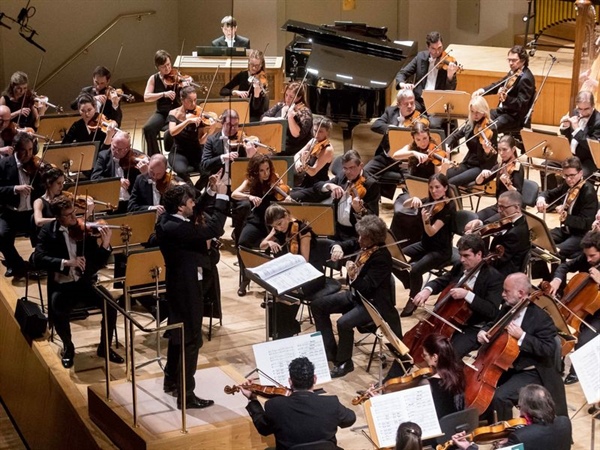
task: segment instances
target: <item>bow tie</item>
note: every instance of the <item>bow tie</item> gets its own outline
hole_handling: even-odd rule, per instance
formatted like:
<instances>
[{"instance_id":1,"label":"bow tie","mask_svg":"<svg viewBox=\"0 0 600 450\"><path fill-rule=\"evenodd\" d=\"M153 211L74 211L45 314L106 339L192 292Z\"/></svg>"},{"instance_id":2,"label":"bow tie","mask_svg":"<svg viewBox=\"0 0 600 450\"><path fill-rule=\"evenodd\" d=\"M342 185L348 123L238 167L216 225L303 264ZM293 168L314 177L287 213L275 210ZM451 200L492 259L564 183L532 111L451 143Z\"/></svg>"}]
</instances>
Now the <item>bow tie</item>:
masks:
<instances>
[{"instance_id":1,"label":"bow tie","mask_svg":"<svg viewBox=\"0 0 600 450\"><path fill-rule=\"evenodd\" d=\"M156 183L155 181L149 178L148 178L147 182L149 183L147 184L155 185Z\"/></svg>"},{"instance_id":2,"label":"bow tie","mask_svg":"<svg viewBox=\"0 0 600 450\"><path fill-rule=\"evenodd\" d=\"M65 233L65 232L67 233L69 232L68 228L64 226L60 226L59 229L59 231Z\"/></svg>"}]
</instances>

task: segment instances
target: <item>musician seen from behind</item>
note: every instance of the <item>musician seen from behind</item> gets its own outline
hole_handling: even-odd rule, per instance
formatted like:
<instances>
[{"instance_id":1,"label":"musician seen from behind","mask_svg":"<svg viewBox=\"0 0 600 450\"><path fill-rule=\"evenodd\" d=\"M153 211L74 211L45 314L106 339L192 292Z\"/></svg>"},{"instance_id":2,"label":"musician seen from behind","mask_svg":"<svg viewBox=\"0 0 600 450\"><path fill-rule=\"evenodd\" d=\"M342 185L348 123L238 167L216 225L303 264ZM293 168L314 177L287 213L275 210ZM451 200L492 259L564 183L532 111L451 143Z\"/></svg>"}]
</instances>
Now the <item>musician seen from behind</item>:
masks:
<instances>
[{"instance_id":1,"label":"musician seen from behind","mask_svg":"<svg viewBox=\"0 0 600 450\"><path fill-rule=\"evenodd\" d=\"M169 332L169 343L165 368L164 391L177 397L177 406L180 410L184 394L187 408L205 408L213 405L215 401L200 398L195 395L195 383L194 376L197 367L199 350L202 345L203 291L204 269L210 269L212 264L206 240L221 237L228 205L227 187L221 182L216 183L217 196L213 215L200 225L193 220L195 204L193 188L186 184L169 187L161 200L166 212L160 216L155 228L156 235L166 266L166 294L169 305L168 324L183 323L185 331L185 341L182 343L180 331L174 330ZM185 392L181 392L181 345L184 345L185 371Z\"/></svg>"},{"instance_id":2,"label":"musician seen from behind","mask_svg":"<svg viewBox=\"0 0 600 450\"><path fill-rule=\"evenodd\" d=\"M598 170L594 162L587 139L600 140L600 114L595 107L595 99L593 93L586 91L580 91L575 99L576 105L575 109L571 114L567 114L561 118L559 132L569 139L572 153L580 159L583 169L583 177L586 178Z\"/></svg>"},{"instance_id":3,"label":"musician seen from behind","mask_svg":"<svg viewBox=\"0 0 600 450\"><path fill-rule=\"evenodd\" d=\"M496 318L502 299L502 277L498 271L483 260L486 253L486 247L482 238L475 234L466 234L459 239L457 245L461 261L455 265L450 272L428 282L425 286L411 301L417 306L423 306L430 296L438 294L448 287L450 287L448 294L454 301L465 302L471 310L472 314L462 329L463 333L455 332L450 340L459 358L463 357L478 347L477 334L485 323ZM445 320L452 320L452 317L444 317ZM465 278L466 274L471 276Z\"/></svg>"},{"instance_id":4,"label":"musician seen from behind","mask_svg":"<svg viewBox=\"0 0 600 450\"><path fill-rule=\"evenodd\" d=\"M498 155L501 160L490 169L484 169L477 177L475 181L477 185L486 185L486 189L491 182L495 188L495 196L498 200L500 195L508 191L515 191L522 193L524 181L524 170L523 166L517 159L517 149L515 139L510 135L504 135L499 139L497 149ZM496 219L498 212L497 205L491 205L477 212L478 218L483 221L490 219Z\"/></svg>"},{"instance_id":5,"label":"musician seen from behind","mask_svg":"<svg viewBox=\"0 0 600 450\"><path fill-rule=\"evenodd\" d=\"M343 175L338 175L327 181L316 183L314 189L319 192L328 193L334 204L336 223L336 231L331 246L332 259L337 260L341 258L344 253L349 253L356 247L357 233L355 227L358 220L362 217L369 214L378 214L379 186L372 178L364 175L362 162L359 153L355 150L350 150L342 155L342 165Z\"/></svg>"},{"instance_id":6,"label":"musician seen from behind","mask_svg":"<svg viewBox=\"0 0 600 450\"><path fill-rule=\"evenodd\" d=\"M397 336L402 336L400 318L395 307L394 283L392 276L392 263L391 254L385 246L387 228L382 219L374 215L366 215L355 224L358 235L358 245L348 253L360 249L355 261L346 261L346 269L348 273L350 289L313 299L311 308L315 322L316 329L322 333L327 359L335 364L330 374L333 378L341 377L354 370L352 359L354 328L372 322L371 317L361 301L362 296L370 301ZM333 332L331 314L343 314L337 320L337 327L339 342L336 342Z\"/></svg>"},{"instance_id":7,"label":"musician seen from behind","mask_svg":"<svg viewBox=\"0 0 600 450\"><path fill-rule=\"evenodd\" d=\"M212 41L212 47L242 47L247 49L251 48L249 39L243 36L237 35L237 22L235 18L231 16L225 16L221 21L221 28L224 35Z\"/></svg>"},{"instance_id":8,"label":"musician seen from behind","mask_svg":"<svg viewBox=\"0 0 600 450\"><path fill-rule=\"evenodd\" d=\"M322 117L314 119L313 128L313 137L299 152L294 155L294 161L296 173L296 180L295 185L290 194L291 198L300 202L319 202L327 198L327 194L314 190L313 187L316 183L328 180L329 169L334 156L334 149L329 139L330 131L332 127L332 122L328 118Z\"/></svg>"},{"instance_id":9,"label":"musician seen from behind","mask_svg":"<svg viewBox=\"0 0 600 450\"><path fill-rule=\"evenodd\" d=\"M64 195L60 195L51 200L50 207L56 219L43 226L38 237L38 242L32 257L34 265L37 269L48 271L49 308L55 329L63 344L61 359L63 367L70 368L74 365L75 348L72 340L70 324L70 313L74 306L82 302L88 305L94 305L103 310L103 316L107 315L109 347L115 330L117 314L115 309L110 307L104 312L104 299L94 287L98 271L105 266L112 251L110 244L112 232L108 227L101 226L97 228L97 234L92 235L90 231L85 231L77 220L72 200ZM98 356L104 358L106 354L105 345L104 317L101 323L100 344L96 352ZM109 348L109 360L115 363L124 363L123 358Z\"/></svg>"},{"instance_id":10,"label":"musician seen from behind","mask_svg":"<svg viewBox=\"0 0 600 450\"><path fill-rule=\"evenodd\" d=\"M220 91L220 96L228 97L233 96L245 99L249 99L249 122L258 122L263 114L269 109L269 97L266 83L265 60L264 53L258 50L251 50L248 59L248 69L240 72L233 77ZM243 122L247 122L248 117L244 117Z\"/></svg>"},{"instance_id":11,"label":"musician seen from behind","mask_svg":"<svg viewBox=\"0 0 600 450\"><path fill-rule=\"evenodd\" d=\"M472 93L473 97L498 93L498 107L490 112L493 121L497 120L495 126L498 133L505 133L513 131L519 131L526 125L525 121L535 96L535 78L528 67L529 57L526 50L520 45L515 45L508 52L507 60L510 69L506 76L499 81L479 89Z\"/></svg>"},{"instance_id":12,"label":"musician seen from behind","mask_svg":"<svg viewBox=\"0 0 600 450\"><path fill-rule=\"evenodd\" d=\"M447 55L444 51L444 46L442 37L440 33L435 30L427 34L426 39L427 50L419 52L412 61L405 66L398 73L396 77L397 89L409 89L414 91L417 109L422 112L425 111L425 106L422 96L422 90L456 90L457 80L456 74L459 67L453 59L447 63L444 61ZM442 128L444 119L435 117L430 118L432 128Z\"/></svg>"},{"instance_id":13,"label":"musician seen from behind","mask_svg":"<svg viewBox=\"0 0 600 450\"><path fill-rule=\"evenodd\" d=\"M498 445L507 448L521 443L526 450L570 450L572 443L572 426L568 417L563 415L557 416L555 412L555 403L548 389L537 384L529 384L520 389L517 407L520 412L520 416L527 421L525 425L514 427L507 438L501 440ZM471 450L477 450L480 446L467 440L466 431L451 436L453 443L458 449Z\"/></svg>"},{"instance_id":14,"label":"musician seen from behind","mask_svg":"<svg viewBox=\"0 0 600 450\"><path fill-rule=\"evenodd\" d=\"M337 427L346 428L355 423L356 419L355 413L350 409L342 405L337 397L332 395L318 395L313 391L317 378L313 364L307 357L300 357L291 361L288 367L289 371L289 382L292 392L290 396L276 396L267 401L263 407L253 392L241 386L243 394L250 400L246 407L258 432L264 436L275 434L277 450L289 449L297 445L325 441L330 441L335 449Z\"/></svg>"},{"instance_id":15,"label":"musician seen from behind","mask_svg":"<svg viewBox=\"0 0 600 450\"><path fill-rule=\"evenodd\" d=\"M489 105L483 97L472 98L469 104L469 116L467 121L449 137L446 144L451 150L451 154L458 147L460 139L464 138L464 144L467 148L467 152L460 164L456 167L450 167L446 173L451 184L458 186L466 186L476 180L479 174L484 170L492 168L497 161L497 152L495 148L497 144L497 132L491 124Z\"/></svg>"},{"instance_id":16,"label":"musician seen from behind","mask_svg":"<svg viewBox=\"0 0 600 450\"><path fill-rule=\"evenodd\" d=\"M117 93L117 91L113 88L109 90L111 77L111 73L105 66L97 66L92 73L93 86L83 87L79 95L84 94L92 96L96 102L96 107L97 111L102 112L109 120L113 120L117 122L117 126L121 126L122 116L122 111L120 107L120 102L121 98ZM77 110L77 99L71 103L71 109Z\"/></svg>"},{"instance_id":17,"label":"musician seen from behind","mask_svg":"<svg viewBox=\"0 0 600 450\"><path fill-rule=\"evenodd\" d=\"M600 286L600 271L598 267L600 264L600 231L593 230L585 234L580 243L583 252L576 257L560 264L554 273L553 279L550 283L550 294L562 293L566 283L567 274L578 272L584 274L589 274L590 282ZM594 306L599 301L594 298L590 298L587 302L590 308L599 308L593 314L584 314L583 319L588 324L596 330L600 330L600 306ZM580 331L575 349L580 348L598 335L582 322L579 327ZM565 380L565 384L569 385L578 382L578 378L572 365L570 371ZM574 280L577 286L584 282L584 279L578 282ZM585 309L584 312L590 311Z\"/></svg>"},{"instance_id":18,"label":"musician seen from behind","mask_svg":"<svg viewBox=\"0 0 600 450\"><path fill-rule=\"evenodd\" d=\"M134 184L139 175L148 171L148 159L146 155L138 151L131 148L131 139L129 133L121 131L115 133L114 130L109 130L107 136L107 141L110 141L110 148L99 151L91 176L91 180L99 180L116 177L120 179L119 204L116 213L123 213L127 212L128 204Z\"/></svg>"},{"instance_id":19,"label":"musician seen from behind","mask_svg":"<svg viewBox=\"0 0 600 450\"><path fill-rule=\"evenodd\" d=\"M512 273L526 270L525 264L528 260L528 256L531 249L529 226L525 217L522 213L522 195L516 191L506 191L500 195L497 203L498 217L486 220L486 226L479 218L468 223L465 227L465 232L469 233L473 232L492 237L489 249L493 250L500 246L502 247L502 255L489 263L501 273L503 278Z\"/></svg>"},{"instance_id":20,"label":"musician seen from behind","mask_svg":"<svg viewBox=\"0 0 600 450\"><path fill-rule=\"evenodd\" d=\"M287 121L287 126L285 148L280 151L279 156L290 156L294 155L305 146L312 136L313 115L307 103L306 86L299 82L292 82L287 85L284 94L284 99L276 104L263 114L261 118L263 122L282 120Z\"/></svg>"},{"instance_id":21,"label":"musician seen from behind","mask_svg":"<svg viewBox=\"0 0 600 450\"><path fill-rule=\"evenodd\" d=\"M561 352L556 341L557 330L550 316L533 302L529 303L515 315L506 327L506 332L517 341L519 353L509 369L502 374L498 382L491 404L481 417L492 423L493 412L497 413L498 420L510 420L513 416L512 408L517 404L520 389L529 384L541 384L554 394L558 415L567 415L566 394L556 363L557 355ZM520 272L509 275L504 281L502 296L505 302L496 318L501 319L516 305L527 300L533 288L526 274ZM493 322L489 322L477 335L478 342L483 345L489 342L488 330L493 326ZM484 351L484 346L478 352Z\"/></svg>"},{"instance_id":22,"label":"musician seen from behind","mask_svg":"<svg viewBox=\"0 0 600 450\"><path fill-rule=\"evenodd\" d=\"M429 121L426 115L419 112L416 108L415 93L409 89L402 89L397 94L395 106L386 107L382 116L373 122L371 126L371 130L383 136L373 158L365 167L365 171L372 175L382 171L378 179L382 184L382 195L392 200L397 186L404 178L399 164L394 164L395 162L391 155L398 149L390 149L389 136L389 126L411 128L419 121L429 128Z\"/></svg>"},{"instance_id":23,"label":"musician seen from behind","mask_svg":"<svg viewBox=\"0 0 600 450\"><path fill-rule=\"evenodd\" d=\"M574 156L561 163L564 183L553 189L542 192L538 198L536 204L538 212L546 211L549 205L555 205L560 218L560 226L551 230L551 235L559 251L559 257L563 260L574 258L581 254L580 242L583 236L591 227L598 209L598 199L594 187L583 178L583 170L581 162L578 157Z\"/></svg>"},{"instance_id":24,"label":"musician seen from behind","mask_svg":"<svg viewBox=\"0 0 600 450\"><path fill-rule=\"evenodd\" d=\"M7 156L11 156L13 153L12 141L16 135L16 132L11 124L11 113L9 107L5 105L0 105L0 157Z\"/></svg>"}]
</instances>

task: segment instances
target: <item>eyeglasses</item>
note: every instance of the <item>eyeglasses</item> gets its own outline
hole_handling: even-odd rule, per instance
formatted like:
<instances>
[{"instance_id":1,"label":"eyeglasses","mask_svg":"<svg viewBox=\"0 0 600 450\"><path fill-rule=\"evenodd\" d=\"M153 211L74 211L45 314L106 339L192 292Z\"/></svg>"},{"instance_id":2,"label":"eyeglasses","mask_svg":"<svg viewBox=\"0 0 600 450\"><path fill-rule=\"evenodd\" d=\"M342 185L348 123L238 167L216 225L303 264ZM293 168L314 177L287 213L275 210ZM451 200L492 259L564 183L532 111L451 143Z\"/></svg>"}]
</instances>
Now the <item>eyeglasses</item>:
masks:
<instances>
[{"instance_id":1,"label":"eyeglasses","mask_svg":"<svg viewBox=\"0 0 600 450\"><path fill-rule=\"evenodd\" d=\"M66 213L62 213L61 216L64 217L76 217L76 213L75 210L70 211L72 212Z\"/></svg>"},{"instance_id":2,"label":"eyeglasses","mask_svg":"<svg viewBox=\"0 0 600 450\"><path fill-rule=\"evenodd\" d=\"M116 151L128 151L130 148L130 146L121 148L114 146L111 148Z\"/></svg>"},{"instance_id":3,"label":"eyeglasses","mask_svg":"<svg viewBox=\"0 0 600 450\"><path fill-rule=\"evenodd\" d=\"M564 174L564 173L562 174L563 178L574 178L579 175L580 172L578 172L574 174Z\"/></svg>"},{"instance_id":4,"label":"eyeglasses","mask_svg":"<svg viewBox=\"0 0 600 450\"><path fill-rule=\"evenodd\" d=\"M517 58L507 58L507 60L509 63L513 62L517 62L521 59Z\"/></svg>"},{"instance_id":5,"label":"eyeglasses","mask_svg":"<svg viewBox=\"0 0 600 450\"><path fill-rule=\"evenodd\" d=\"M519 205L518 204L504 205L498 204L497 206L498 210L503 210L507 209L511 207L515 207Z\"/></svg>"}]
</instances>

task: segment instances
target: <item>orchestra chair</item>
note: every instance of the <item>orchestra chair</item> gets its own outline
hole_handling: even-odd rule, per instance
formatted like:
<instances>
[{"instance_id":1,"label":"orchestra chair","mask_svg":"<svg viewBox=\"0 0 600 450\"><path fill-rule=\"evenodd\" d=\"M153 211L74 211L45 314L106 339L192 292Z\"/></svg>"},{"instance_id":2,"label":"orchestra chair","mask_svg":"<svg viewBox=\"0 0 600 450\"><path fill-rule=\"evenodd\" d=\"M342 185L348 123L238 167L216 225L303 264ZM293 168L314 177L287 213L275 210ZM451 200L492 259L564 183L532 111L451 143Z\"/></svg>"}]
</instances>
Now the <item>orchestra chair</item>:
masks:
<instances>
[{"instance_id":1,"label":"orchestra chair","mask_svg":"<svg viewBox=\"0 0 600 450\"><path fill-rule=\"evenodd\" d=\"M331 441L327 440L318 440L320 441L314 441L309 443L305 443L294 445L287 450L339 450L339 447Z\"/></svg>"},{"instance_id":2,"label":"orchestra chair","mask_svg":"<svg viewBox=\"0 0 600 450\"><path fill-rule=\"evenodd\" d=\"M444 434L436 438L437 444L441 445L451 440L453 435L463 431L470 433L479 426L479 414L476 408L467 408L467 409L446 415L440 418L439 421L440 429Z\"/></svg>"},{"instance_id":3,"label":"orchestra chair","mask_svg":"<svg viewBox=\"0 0 600 450\"><path fill-rule=\"evenodd\" d=\"M524 179L523 183L522 192L521 191L523 203L527 206L532 207L535 206L537 199L539 195L540 187L534 180Z\"/></svg>"},{"instance_id":4,"label":"orchestra chair","mask_svg":"<svg viewBox=\"0 0 600 450\"><path fill-rule=\"evenodd\" d=\"M370 122L365 124L358 124L352 129L351 136L351 149L355 150L360 154L362 162L365 165L373 158L382 138L381 135L372 131Z\"/></svg>"}]
</instances>

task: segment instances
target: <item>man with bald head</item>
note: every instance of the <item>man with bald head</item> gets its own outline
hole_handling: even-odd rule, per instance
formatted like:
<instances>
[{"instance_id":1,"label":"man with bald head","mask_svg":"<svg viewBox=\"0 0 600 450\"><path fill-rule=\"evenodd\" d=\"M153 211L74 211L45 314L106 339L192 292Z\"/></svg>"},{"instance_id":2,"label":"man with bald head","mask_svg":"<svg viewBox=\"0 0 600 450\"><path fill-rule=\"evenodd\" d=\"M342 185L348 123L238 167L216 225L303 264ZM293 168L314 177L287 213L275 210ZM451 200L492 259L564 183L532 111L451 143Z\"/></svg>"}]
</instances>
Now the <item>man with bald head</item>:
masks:
<instances>
[{"instance_id":1,"label":"man with bald head","mask_svg":"<svg viewBox=\"0 0 600 450\"><path fill-rule=\"evenodd\" d=\"M3 131L9 127L11 123L11 112L8 106L0 105L0 156L11 156L13 153L12 140L12 136L8 137L4 136Z\"/></svg>"},{"instance_id":2,"label":"man with bald head","mask_svg":"<svg viewBox=\"0 0 600 450\"><path fill-rule=\"evenodd\" d=\"M148 172L148 160L146 155L138 151L131 148L131 142L129 133L118 131L112 138L111 140L109 135L106 140L110 140L110 147L104 149L99 152L96 162L92 171L91 180L98 180L117 177L120 178L119 207L115 213L126 213L132 189L136 179L140 174Z\"/></svg>"},{"instance_id":3,"label":"man with bald head","mask_svg":"<svg viewBox=\"0 0 600 450\"><path fill-rule=\"evenodd\" d=\"M158 216L164 212L164 207L160 204L161 194L159 187L168 185L167 180L167 159L163 154L159 153L151 156L148 165L148 172L138 177L135 181L128 205L128 212L155 210Z\"/></svg>"}]
</instances>

